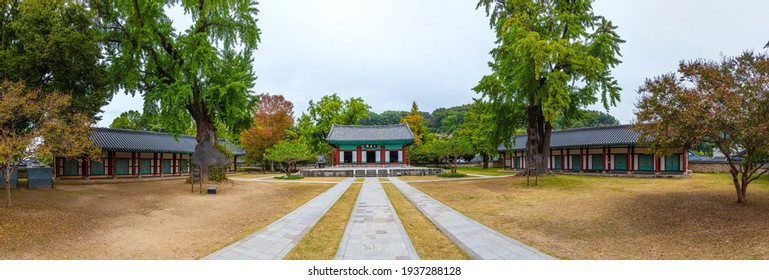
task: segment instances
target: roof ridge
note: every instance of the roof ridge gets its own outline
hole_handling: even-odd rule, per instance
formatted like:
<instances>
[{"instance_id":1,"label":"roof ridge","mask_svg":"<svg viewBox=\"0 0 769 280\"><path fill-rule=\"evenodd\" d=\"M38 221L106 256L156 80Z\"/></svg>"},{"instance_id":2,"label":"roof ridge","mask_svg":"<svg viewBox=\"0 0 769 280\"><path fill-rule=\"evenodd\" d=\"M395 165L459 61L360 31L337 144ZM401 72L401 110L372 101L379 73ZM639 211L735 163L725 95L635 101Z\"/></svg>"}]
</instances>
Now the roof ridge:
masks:
<instances>
[{"instance_id":1,"label":"roof ridge","mask_svg":"<svg viewBox=\"0 0 769 280\"><path fill-rule=\"evenodd\" d=\"M395 124L377 125L348 125L336 124L332 124L332 130L334 126L345 127L391 127L402 126L406 123L398 123L400 124Z\"/></svg>"},{"instance_id":2,"label":"roof ridge","mask_svg":"<svg viewBox=\"0 0 769 280\"><path fill-rule=\"evenodd\" d=\"M175 135L169 133L152 131L138 130L125 129L113 128L97 127L93 127L93 129L103 130L108 131L119 131L138 134L150 134L161 135L165 135L173 137ZM178 136L181 137L189 137L196 138L196 136L182 134Z\"/></svg>"},{"instance_id":3,"label":"roof ridge","mask_svg":"<svg viewBox=\"0 0 769 280\"><path fill-rule=\"evenodd\" d=\"M621 124L617 125L603 125L588 127L571 128L556 130L551 131L554 132L562 132L568 131L589 130L593 130L608 129L612 128L629 127L633 125L631 124Z\"/></svg>"}]
</instances>

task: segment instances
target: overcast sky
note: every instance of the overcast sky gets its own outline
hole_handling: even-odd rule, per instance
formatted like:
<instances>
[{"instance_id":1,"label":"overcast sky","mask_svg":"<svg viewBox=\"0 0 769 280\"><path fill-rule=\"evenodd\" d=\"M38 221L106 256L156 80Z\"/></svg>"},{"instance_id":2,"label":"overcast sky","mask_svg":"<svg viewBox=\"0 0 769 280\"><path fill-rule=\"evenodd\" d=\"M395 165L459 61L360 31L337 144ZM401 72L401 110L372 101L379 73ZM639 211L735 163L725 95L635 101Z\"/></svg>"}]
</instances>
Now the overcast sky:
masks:
<instances>
[{"instance_id":1,"label":"overcast sky","mask_svg":"<svg viewBox=\"0 0 769 280\"><path fill-rule=\"evenodd\" d=\"M421 111L431 112L437 108L469 104L477 95L471 90L483 76L490 72L487 63L491 58L488 53L494 45L494 37L484 11L475 10L477 1L423 1L411 0L365 1L262 0L259 4L258 26L262 31L261 42L254 58L254 71L258 77L253 92L258 93L281 94L294 103L296 118L306 109L310 100L318 100L325 95L336 93L343 98L362 97L376 113L388 110L409 110L412 101L416 101ZM604 16L618 26L618 33L627 42L621 46L622 63L612 72L622 88L621 101L608 112L625 124L633 121L638 88L646 78L674 71L680 61L701 58L719 60L721 55L734 56L745 50L766 51L763 47L769 40L769 26L766 15L769 10L769 1L761 0L710 1L702 0L673 1L655 0L597 0L593 5L596 14ZM141 111L142 100L118 93L104 110L99 126L107 126L122 112L133 109ZM174 17L180 26L189 24L182 15ZM605 110L597 104L589 108Z\"/></svg>"}]
</instances>

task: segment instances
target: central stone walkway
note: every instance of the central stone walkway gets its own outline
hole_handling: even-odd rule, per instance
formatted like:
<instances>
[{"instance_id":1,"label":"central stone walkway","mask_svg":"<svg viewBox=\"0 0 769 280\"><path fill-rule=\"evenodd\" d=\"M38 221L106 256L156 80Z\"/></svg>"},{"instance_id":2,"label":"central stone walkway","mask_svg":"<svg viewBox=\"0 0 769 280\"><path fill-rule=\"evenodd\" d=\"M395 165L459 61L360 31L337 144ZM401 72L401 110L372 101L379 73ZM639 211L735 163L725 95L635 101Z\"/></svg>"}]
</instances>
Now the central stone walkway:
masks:
<instances>
[{"instance_id":1,"label":"central stone walkway","mask_svg":"<svg viewBox=\"0 0 769 280\"><path fill-rule=\"evenodd\" d=\"M204 259L235 260L276 260L284 258L298 242L319 220L354 182L354 178L347 178L290 213L259 231L212 254Z\"/></svg>"},{"instance_id":2,"label":"central stone walkway","mask_svg":"<svg viewBox=\"0 0 769 280\"><path fill-rule=\"evenodd\" d=\"M336 255L336 259L355 260L414 260L419 259L413 246L378 178L365 178L354 208Z\"/></svg>"},{"instance_id":3,"label":"central stone walkway","mask_svg":"<svg viewBox=\"0 0 769 280\"><path fill-rule=\"evenodd\" d=\"M516 240L510 238L454 210L397 178L390 177L389 179L400 192L410 201L449 238L474 259L493 260L533 260L556 259Z\"/></svg>"}]
</instances>

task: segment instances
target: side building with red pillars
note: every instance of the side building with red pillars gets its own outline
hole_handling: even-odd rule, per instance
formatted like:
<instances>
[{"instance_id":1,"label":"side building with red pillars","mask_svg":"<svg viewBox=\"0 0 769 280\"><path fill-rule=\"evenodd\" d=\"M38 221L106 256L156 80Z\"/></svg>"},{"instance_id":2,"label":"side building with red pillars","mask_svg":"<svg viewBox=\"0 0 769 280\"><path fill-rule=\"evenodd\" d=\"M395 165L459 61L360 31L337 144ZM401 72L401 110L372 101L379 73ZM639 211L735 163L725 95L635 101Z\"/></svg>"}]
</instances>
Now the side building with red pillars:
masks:
<instances>
[{"instance_id":1,"label":"side building with red pillars","mask_svg":"<svg viewBox=\"0 0 769 280\"><path fill-rule=\"evenodd\" d=\"M613 125L587 128L582 128L552 131L549 154L547 164L549 172L580 173L586 173L663 174L686 174L688 170L688 150L682 146L679 152L666 156L657 156L648 152L647 148L638 141L640 133L631 129L631 125ZM498 149L502 157L504 170L527 170L526 149L527 134L520 134L509 144L509 148L501 144Z\"/></svg>"},{"instance_id":2,"label":"side building with red pillars","mask_svg":"<svg viewBox=\"0 0 769 280\"><path fill-rule=\"evenodd\" d=\"M332 146L331 160L332 166L395 166L410 165L409 146L413 143L415 138L407 123L392 125L375 125L361 126L333 124L326 138L327 142Z\"/></svg>"},{"instance_id":3,"label":"side building with red pillars","mask_svg":"<svg viewBox=\"0 0 769 280\"><path fill-rule=\"evenodd\" d=\"M87 160L54 156L53 175L56 179L95 179L188 176L190 171L189 160L195 149L197 142L194 136L183 135L176 137L170 134L154 132L104 128L95 128L89 137L94 144L102 150L102 156L96 160ZM238 159L245 155L245 150L224 139L219 139L219 143L223 146L233 155L228 172L237 172L238 166Z\"/></svg>"}]
</instances>

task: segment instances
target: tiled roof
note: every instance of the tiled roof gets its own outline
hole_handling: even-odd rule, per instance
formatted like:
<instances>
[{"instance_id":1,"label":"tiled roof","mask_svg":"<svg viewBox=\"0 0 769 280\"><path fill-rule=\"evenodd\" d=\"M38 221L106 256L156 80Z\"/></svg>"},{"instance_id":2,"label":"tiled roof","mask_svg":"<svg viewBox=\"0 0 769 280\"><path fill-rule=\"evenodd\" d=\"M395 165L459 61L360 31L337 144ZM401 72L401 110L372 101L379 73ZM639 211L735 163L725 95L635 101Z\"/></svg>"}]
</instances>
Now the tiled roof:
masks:
<instances>
[{"instance_id":1,"label":"tiled roof","mask_svg":"<svg viewBox=\"0 0 769 280\"><path fill-rule=\"evenodd\" d=\"M129 152L148 152L193 154L197 142L195 136L182 135L178 137L178 141L170 134L154 132L104 128L94 128L93 132L90 137L96 146L108 151ZM240 156L245 155L245 150L236 146L225 139L219 139L220 143L226 147L233 155Z\"/></svg>"},{"instance_id":2,"label":"tiled roof","mask_svg":"<svg viewBox=\"0 0 769 280\"><path fill-rule=\"evenodd\" d=\"M585 128L570 129L557 131L552 131L550 147L553 148L576 147L603 146L610 146L633 145L637 144L640 133L631 129L631 125L615 125L611 126L605 126ZM518 151L525 150L527 138L527 134L518 134L515 139L511 150ZM503 145L499 145L498 151L503 152L509 150Z\"/></svg>"},{"instance_id":3,"label":"tiled roof","mask_svg":"<svg viewBox=\"0 0 769 280\"><path fill-rule=\"evenodd\" d=\"M412 141L415 139L407 123L402 124L388 125L375 125L363 126L343 125L333 124L331 129L326 138L326 140L330 142L339 141L386 141L399 140Z\"/></svg>"}]
</instances>

